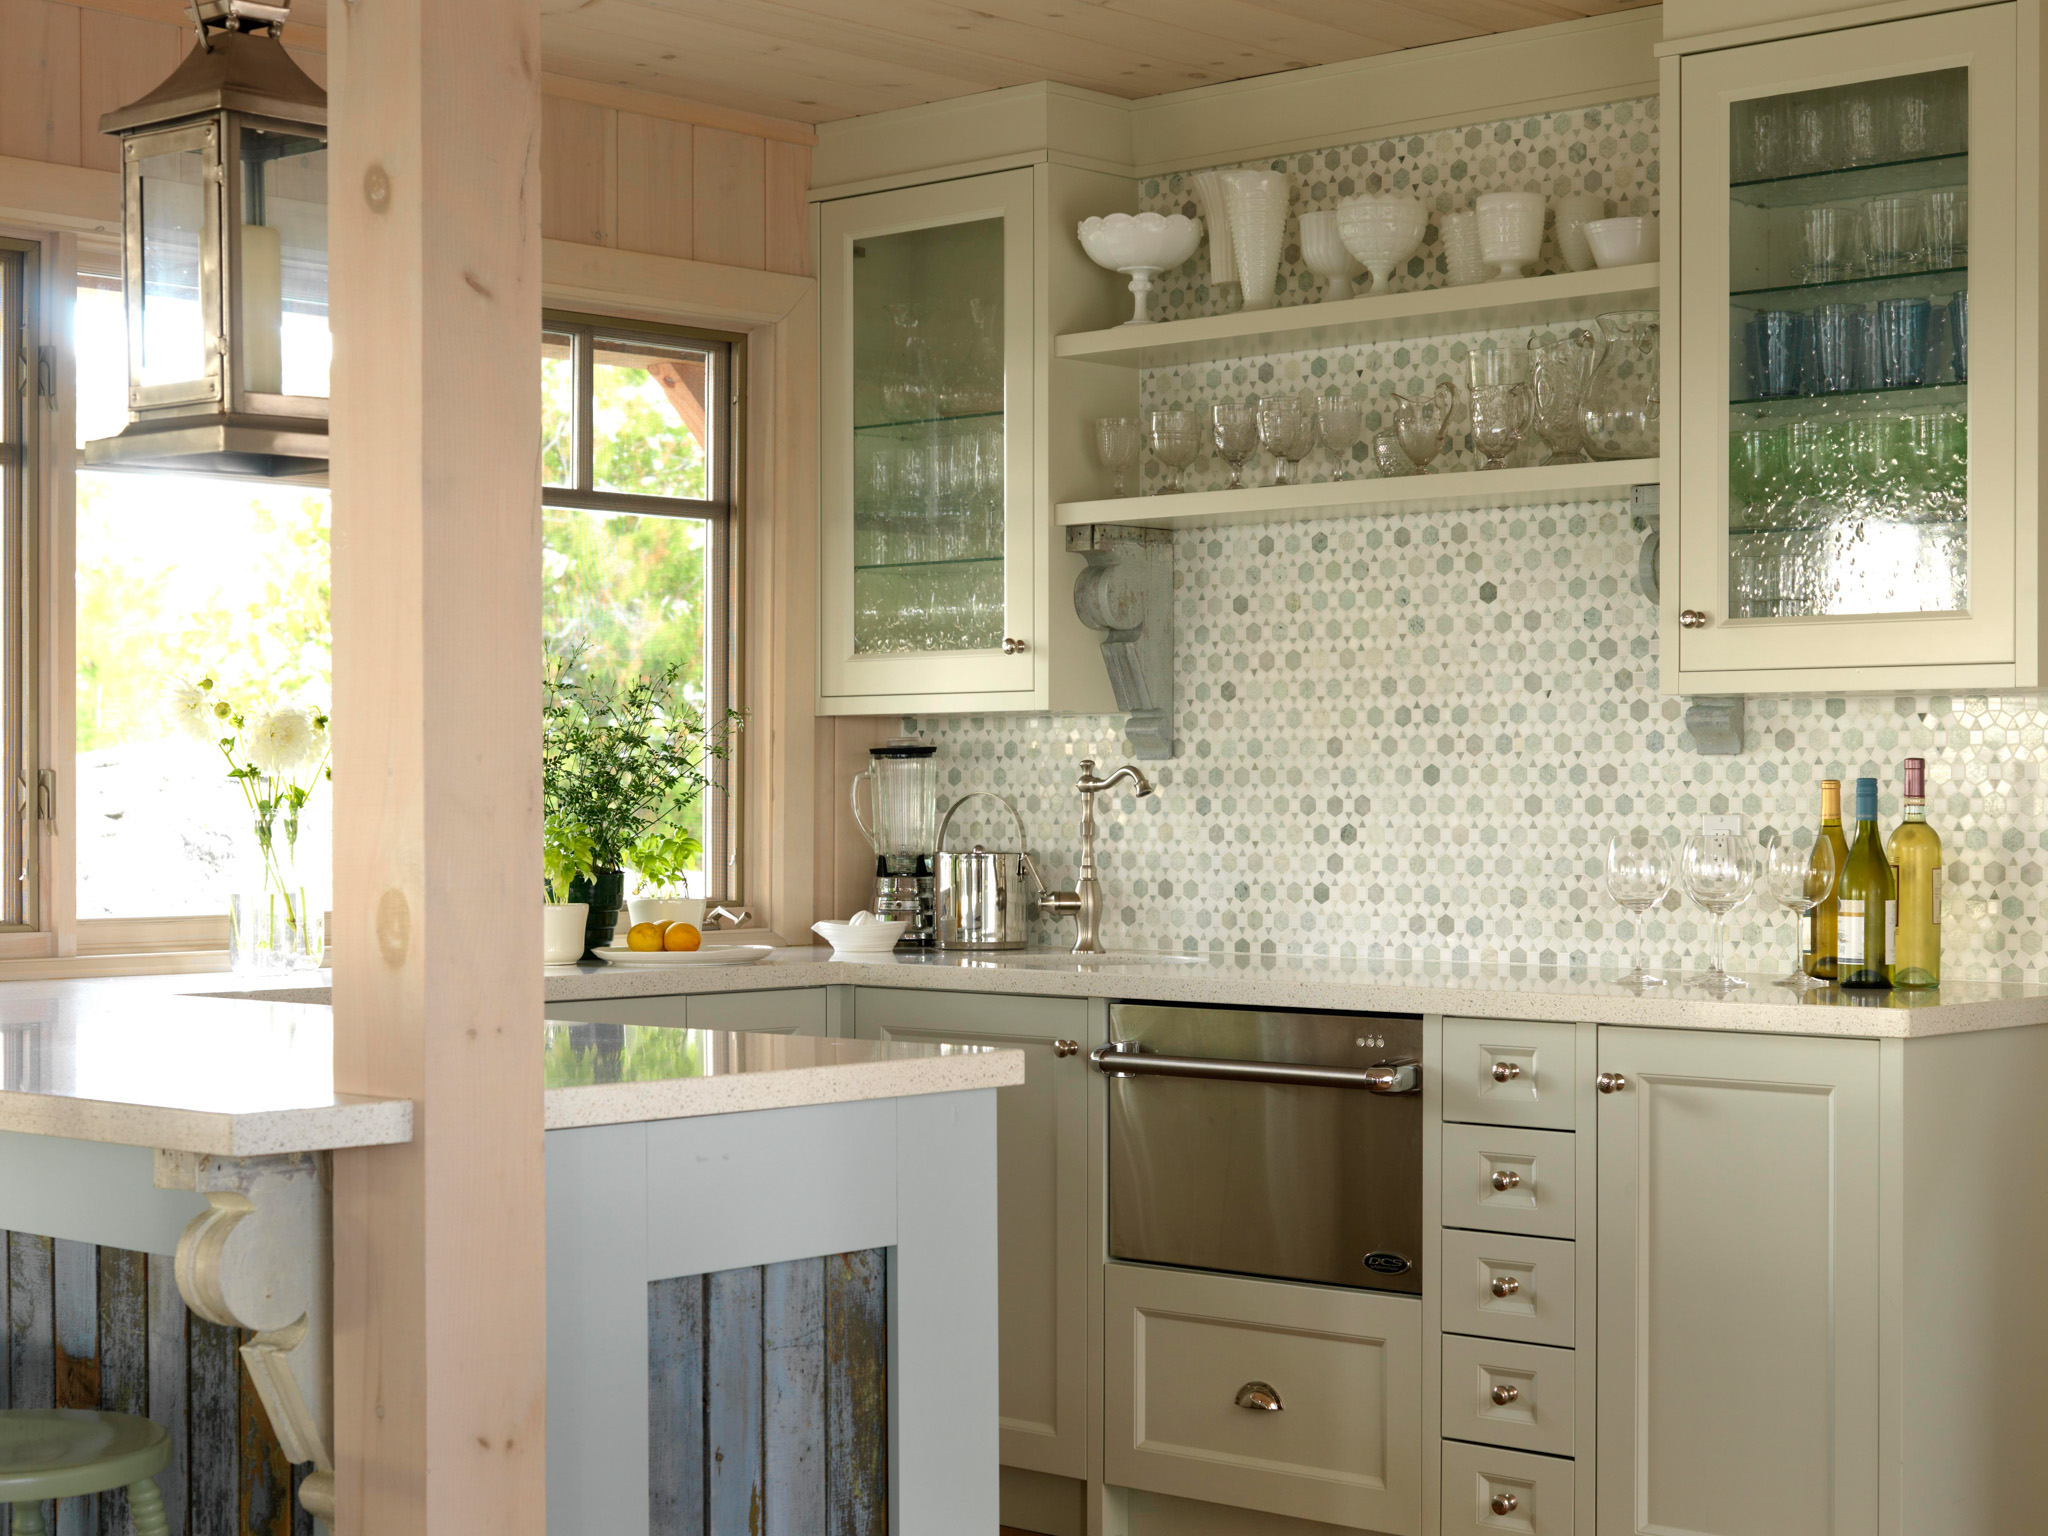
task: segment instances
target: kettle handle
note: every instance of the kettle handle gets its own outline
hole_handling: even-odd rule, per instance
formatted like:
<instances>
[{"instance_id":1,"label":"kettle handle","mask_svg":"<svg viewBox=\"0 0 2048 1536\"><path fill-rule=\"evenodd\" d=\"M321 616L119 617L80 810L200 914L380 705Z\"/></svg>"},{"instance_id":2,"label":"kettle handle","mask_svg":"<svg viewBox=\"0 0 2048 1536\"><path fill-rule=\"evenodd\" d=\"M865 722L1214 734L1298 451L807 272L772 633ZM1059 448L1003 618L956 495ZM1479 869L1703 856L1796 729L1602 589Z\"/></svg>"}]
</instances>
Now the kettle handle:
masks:
<instances>
[{"instance_id":1,"label":"kettle handle","mask_svg":"<svg viewBox=\"0 0 2048 1536\"><path fill-rule=\"evenodd\" d=\"M864 771L855 775L851 783L851 793L850 797L852 813L857 825L872 847L879 852L879 847L875 834L862 814L861 803L861 786L871 778L868 772Z\"/></svg>"},{"instance_id":2,"label":"kettle handle","mask_svg":"<svg viewBox=\"0 0 2048 1536\"><path fill-rule=\"evenodd\" d=\"M995 800L1009 810L1017 829L1019 849L1023 848L1026 836L1021 817L1013 803L1003 796L988 791L972 791L957 800L949 807L941 821L935 843L935 852L943 852L946 833L955 812L969 800L977 798L989 798Z\"/></svg>"}]
</instances>

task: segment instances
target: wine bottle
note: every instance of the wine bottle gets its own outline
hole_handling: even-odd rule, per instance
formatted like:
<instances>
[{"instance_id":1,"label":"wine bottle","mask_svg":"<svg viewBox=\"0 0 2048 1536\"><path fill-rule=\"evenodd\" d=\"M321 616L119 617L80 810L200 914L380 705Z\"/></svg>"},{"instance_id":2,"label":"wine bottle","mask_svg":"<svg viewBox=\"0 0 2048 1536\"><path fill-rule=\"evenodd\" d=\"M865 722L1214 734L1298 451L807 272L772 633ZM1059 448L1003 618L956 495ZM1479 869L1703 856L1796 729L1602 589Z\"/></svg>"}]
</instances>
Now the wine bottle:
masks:
<instances>
[{"instance_id":1,"label":"wine bottle","mask_svg":"<svg viewBox=\"0 0 2048 1536\"><path fill-rule=\"evenodd\" d=\"M1837 915L1837 980L1841 986L1856 988L1890 987L1887 944L1894 906L1891 866L1877 833L1877 784L1875 778L1858 778L1855 788L1856 832L1838 880Z\"/></svg>"},{"instance_id":2,"label":"wine bottle","mask_svg":"<svg viewBox=\"0 0 2048 1536\"><path fill-rule=\"evenodd\" d=\"M1911 757L1904 763L1904 819L1891 835L1888 848L1897 905L1897 930L1891 955L1893 984L1898 988L1937 987L1940 977L1942 851L1939 836L1925 821L1925 760Z\"/></svg>"},{"instance_id":3,"label":"wine bottle","mask_svg":"<svg viewBox=\"0 0 2048 1536\"><path fill-rule=\"evenodd\" d=\"M1821 785L1821 825L1815 842L1827 841L1832 847L1835 878L1830 884L1828 896L1808 913L1804 921L1803 946L1806 974L1824 981L1835 982L1837 970L1837 907L1840 877L1847 860L1848 847L1841 824L1841 785L1839 780L1827 779Z\"/></svg>"}]
</instances>

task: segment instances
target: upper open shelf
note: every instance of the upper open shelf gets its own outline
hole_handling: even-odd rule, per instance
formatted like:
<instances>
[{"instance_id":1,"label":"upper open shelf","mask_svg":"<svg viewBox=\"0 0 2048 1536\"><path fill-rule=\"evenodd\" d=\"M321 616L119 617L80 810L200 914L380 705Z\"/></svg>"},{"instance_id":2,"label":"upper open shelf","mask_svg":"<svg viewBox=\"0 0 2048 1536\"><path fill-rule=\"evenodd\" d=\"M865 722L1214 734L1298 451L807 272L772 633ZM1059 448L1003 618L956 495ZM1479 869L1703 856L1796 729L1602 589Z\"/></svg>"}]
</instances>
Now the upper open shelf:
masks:
<instances>
[{"instance_id":1,"label":"upper open shelf","mask_svg":"<svg viewBox=\"0 0 2048 1536\"><path fill-rule=\"evenodd\" d=\"M1480 330L1532 328L1588 319L1613 310L1657 307L1659 300L1659 264L1646 264L1330 301L1061 335L1057 340L1057 356L1131 367L1155 367Z\"/></svg>"}]
</instances>

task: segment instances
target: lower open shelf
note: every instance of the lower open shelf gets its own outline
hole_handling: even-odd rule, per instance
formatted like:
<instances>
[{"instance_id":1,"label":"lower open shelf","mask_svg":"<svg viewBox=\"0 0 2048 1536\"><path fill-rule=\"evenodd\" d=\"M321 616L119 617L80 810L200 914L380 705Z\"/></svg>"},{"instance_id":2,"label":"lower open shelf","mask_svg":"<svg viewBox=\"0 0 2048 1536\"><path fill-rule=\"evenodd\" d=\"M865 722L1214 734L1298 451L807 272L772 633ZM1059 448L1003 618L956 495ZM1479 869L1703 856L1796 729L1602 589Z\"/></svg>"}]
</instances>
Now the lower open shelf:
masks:
<instances>
[{"instance_id":1,"label":"lower open shelf","mask_svg":"<svg viewBox=\"0 0 2048 1536\"><path fill-rule=\"evenodd\" d=\"M1627 497L1634 486L1658 481L1659 460L1639 459L1484 471L1470 470L1189 493L1065 502L1058 504L1059 525L1134 524L1149 526L1205 526L1376 513L1478 510Z\"/></svg>"}]
</instances>

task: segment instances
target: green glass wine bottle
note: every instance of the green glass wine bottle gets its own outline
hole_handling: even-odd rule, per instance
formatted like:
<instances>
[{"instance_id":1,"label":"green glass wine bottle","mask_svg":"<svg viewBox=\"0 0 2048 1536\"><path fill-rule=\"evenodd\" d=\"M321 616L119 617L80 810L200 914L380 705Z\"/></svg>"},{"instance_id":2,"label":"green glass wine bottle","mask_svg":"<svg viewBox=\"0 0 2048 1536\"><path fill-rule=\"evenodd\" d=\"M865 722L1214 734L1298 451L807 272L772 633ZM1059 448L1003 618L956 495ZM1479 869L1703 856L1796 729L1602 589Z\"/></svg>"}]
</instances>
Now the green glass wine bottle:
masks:
<instances>
[{"instance_id":1,"label":"green glass wine bottle","mask_svg":"<svg viewBox=\"0 0 2048 1536\"><path fill-rule=\"evenodd\" d=\"M1816 841L1829 843L1833 849L1831 866L1836 878L1830 885L1827 897L1810 911L1805 920L1803 946L1806 975L1831 983L1837 979L1837 905L1839 897L1839 876L1846 863L1848 850L1841 823L1841 785L1839 780L1827 779L1821 783L1821 822Z\"/></svg>"},{"instance_id":2,"label":"green glass wine bottle","mask_svg":"<svg viewBox=\"0 0 2048 1536\"><path fill-rule=\"evenodd\" d=\"M1837 918L1837 979L1841 986L1856 988L1888 988L1891 984L1887 953L1895 901L1889 860L1877 832L1877 781L1873 778L1858 778L1855 788L1856 831L1838 881Z\"/></svg>"},{"instance_id":3,"label":"green glass wine bottle","mask_svg":"<svg viewBox=\"0 0 2048 1536\"><path fill-rule=\"evenodd\" d=\"M1919 758L1908 758L1904 765L1904 818L1891 834L1888 849L1897 904L1897 927L1891 956L1893 985L1902 988L1938 987L1940 974L1942 851L1940 837L1925 821L1925 762Z\"/></svg>"}]
</instances>

